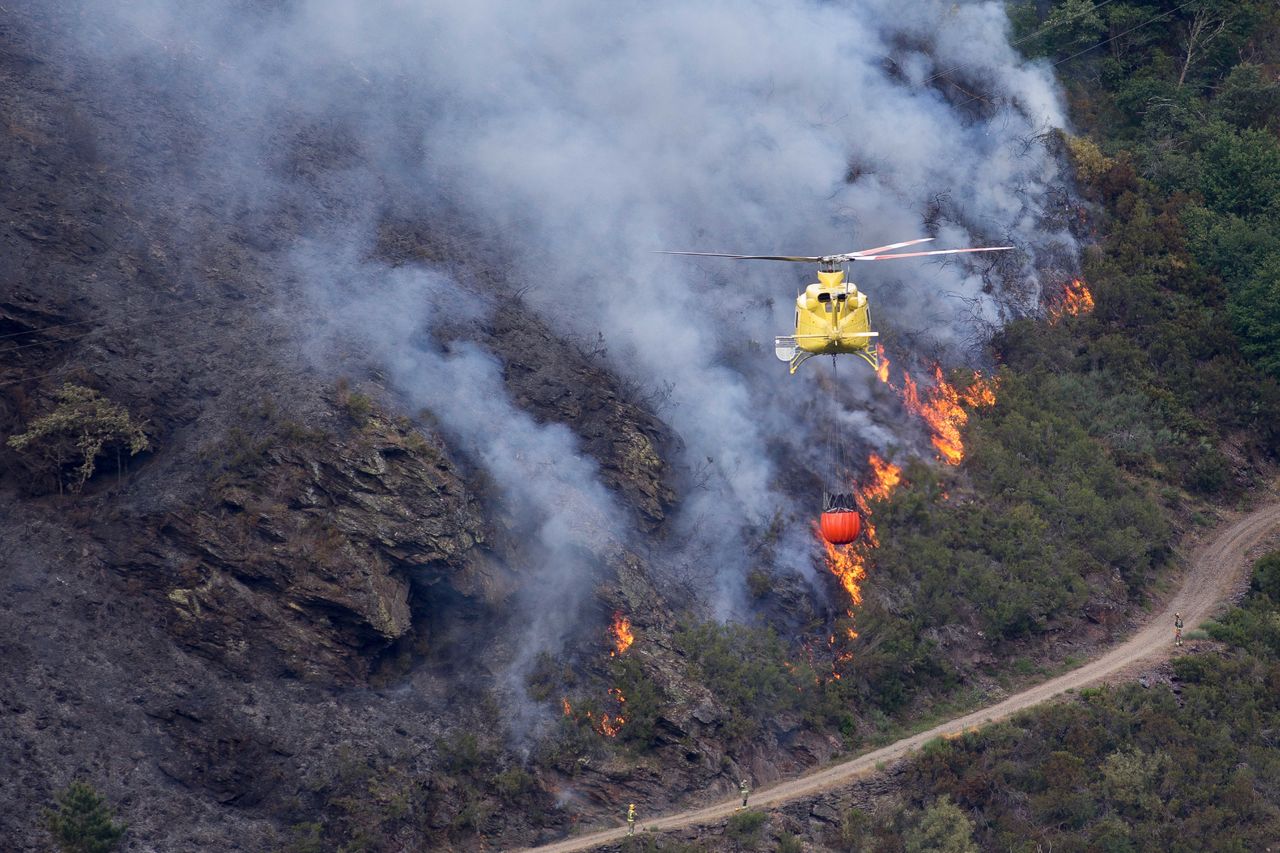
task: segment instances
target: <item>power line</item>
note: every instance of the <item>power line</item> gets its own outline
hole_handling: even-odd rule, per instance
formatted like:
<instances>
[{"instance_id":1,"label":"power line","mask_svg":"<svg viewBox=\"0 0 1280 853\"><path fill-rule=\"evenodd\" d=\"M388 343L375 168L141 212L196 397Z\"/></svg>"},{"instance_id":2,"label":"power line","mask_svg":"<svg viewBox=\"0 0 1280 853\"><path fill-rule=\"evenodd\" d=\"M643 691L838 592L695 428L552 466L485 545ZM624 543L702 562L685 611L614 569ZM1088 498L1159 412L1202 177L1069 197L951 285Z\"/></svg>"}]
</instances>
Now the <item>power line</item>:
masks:
<instances>
[{"instance_id":1,"label":"power line","mask_svg":"<svg viewBox=\"0 0 1280 853\"><path fill-rule=\"evenodd\" d=\"M1083 9L1076 15L1046 25L1016 40L1010 42L1010 47L1016 47L1061 25L1071 22L1114 1L1112 0L1103 0L1103 2L1096 4L1087 9ZM978 64L976 59L966 62L959 63L949 68L938 72L923 81L920 85L925 86L934 81L948 75L957 70Z\"/></svg>"},{"instance_id":2,"label":"power line","mask_svg":"<svg viewBox=\"0 0 1280 853\"><path fill-rule=\"evenodd\" d=\"M167 347L156 355L161 358L166 354L185 351L194 347L201 347L208 346L221 337L225 337L222 332L215 330L210 330L209 334L189 340L183 343ZM41 374L19 378L0 383L0 389L38 380L59 374L64 373L66 366Z\"/></svg>"},{"instance_id":3,"label":"power line","mask_svg":"<svg viewBox=\"0 0 1280 853\"><path fill-rule=\"evenodd\" d=\"M1172 15L1198 1L1196 0L1188 0L1171 10L1159 14L1151 18L1101 42L1087 47L1071 55L1052 63L1049 67L1053 68L1093 50L1104 46L1126 35L1151 24L1165 17ZM957 109L976 100L987 100L980 95L976 95L955 105Z\"/></svg>"},{"instance_id":4,"label":"power line","mask_svg":"<svg viewBox=\"0 0 1280 853\"><path fill-rule=\"evenodd\" d=\"M157 317L145 318L98 326L80 334L62 339L39 341L16 345L0 351L0 358L25 349L76 342L99 332L108 332L172 321L188 317L192 317L212 311L225 311L225 306L209 305L204 307ZM60 324L38 329L34 329L9 335L38 335L50 330L92 322L91 319L74 323Z\"/></svg>"}]
</instances>

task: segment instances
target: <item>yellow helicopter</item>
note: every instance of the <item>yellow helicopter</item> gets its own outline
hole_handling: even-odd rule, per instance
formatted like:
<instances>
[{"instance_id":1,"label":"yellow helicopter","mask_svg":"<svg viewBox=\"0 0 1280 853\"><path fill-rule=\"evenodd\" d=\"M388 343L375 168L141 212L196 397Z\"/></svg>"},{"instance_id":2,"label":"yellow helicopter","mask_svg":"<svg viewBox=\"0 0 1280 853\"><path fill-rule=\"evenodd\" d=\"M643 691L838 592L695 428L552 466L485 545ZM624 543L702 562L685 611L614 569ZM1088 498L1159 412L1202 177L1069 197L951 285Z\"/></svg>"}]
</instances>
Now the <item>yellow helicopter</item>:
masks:
<instances>
[{"instance_id":1,"label":"yellow helicopter","mask_svg":"<svg viewBox=\"0 0 1280 853\"><path fill-rule=\"evenodd\" d=\"M796 298L795 335L775 337L775 353L778 359L789 363L790 373L794 374L802 362L816 355L854 354L864 359L874 368L878 367L877 352L871 340L879 335L870 326L868 298L847 278L843 266L851 262L888 260L954 254L1011 250L1012 246L934 250L905 253L890 253L896 250L931 241L935 238L920 238L843 254L815 256L747 255L722 253L669 251L662 254L720 257L747 260L768 260L819 264L818 282L809 284Z\"/></svg>"}]
</instances>

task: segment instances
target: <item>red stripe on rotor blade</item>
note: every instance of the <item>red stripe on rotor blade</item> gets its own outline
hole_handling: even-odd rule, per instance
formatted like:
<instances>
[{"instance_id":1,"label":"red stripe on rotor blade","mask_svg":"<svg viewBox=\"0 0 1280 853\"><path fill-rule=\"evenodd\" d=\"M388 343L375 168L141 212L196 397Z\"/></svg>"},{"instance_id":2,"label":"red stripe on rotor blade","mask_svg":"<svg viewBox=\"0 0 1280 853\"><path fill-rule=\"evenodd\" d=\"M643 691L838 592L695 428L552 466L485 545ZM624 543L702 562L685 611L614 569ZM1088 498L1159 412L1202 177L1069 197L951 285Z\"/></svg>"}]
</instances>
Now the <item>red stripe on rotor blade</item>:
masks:
<instances>
[{"instance_id":1,"label":"red stripe on rotor blade","mask_svg":"<svg viewBox=\"0 0 1280 853\"><path fill-rule=\"evenodd\" d=\"M896 249L931 241L936 238L922 238L890 244L873 248L856 251L848 254L853 256L857 256L873 254L890 251Z\"/></svg>"},{"instance_id":2,"label":"red stripe on rotor blade","mask_svg":"<svg viewBox=\"0 0 1280 853\"><path fill-rule=\"evenodd\" d=\"M875 261L917 257L944 255L966 253L1000 251L1013 249L1015 247L987 247L983 248L973 248L938 250L908 253L865 256L861 255L853 256L850 260L857 261Z\"/></svg>"}]
</instances>

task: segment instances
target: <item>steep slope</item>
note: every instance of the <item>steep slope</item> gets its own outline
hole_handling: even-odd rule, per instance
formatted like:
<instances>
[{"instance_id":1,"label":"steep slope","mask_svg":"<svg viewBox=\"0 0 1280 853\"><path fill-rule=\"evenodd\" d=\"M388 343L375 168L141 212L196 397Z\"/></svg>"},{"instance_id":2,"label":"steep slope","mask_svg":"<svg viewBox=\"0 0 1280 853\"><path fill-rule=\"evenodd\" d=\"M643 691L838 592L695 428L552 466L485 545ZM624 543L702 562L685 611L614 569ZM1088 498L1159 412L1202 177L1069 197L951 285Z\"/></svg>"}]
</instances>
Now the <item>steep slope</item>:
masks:
<instances>
[{"instance_id":1,"label":"steep slope","mask_svg":"<svg viewBox=\"0 0 1280 853\"><path fill-rule=\"evenodd\" d=\"M774 811L796 800L814 801L816 795L836 791L883 770L889 764L919 751L925 744L936 739L956 737L1005 720L1016 713L1081 689L1124 677L1138 667L1148 668L1178 652L1171 640L1174 613L1181 612L1190 632L1244 592L1252 561L1263 543L1274 543L1280 533L1280 504L1273 503L1257 510L1217 531L1194 557L1180 587L1161 610L1149 615L1144 626L1134 635L1084 666L986 707L936 725L902 740L811 774L754 792L750 801L752 808ZM741 804L735 800L698 809L641 819L637 824L638 831L658 833L720 822L734 814ZM532 849L560 853L605 847L626 837L626 828L615 828ZM702 839L707 849L734 849L731 842ZM808 814L829 815L831 806L824 803L824 810L815 805Z\"/></svg>"},{"instance_id":2,"label":"steep slope","mask_svg":"<svg viewBox=\"0 0 1280 853\"><path fill-rule=\"evenodd\" d=\"M809 62L712 64L724 134L668 119L663 98L700 91L678 74L651 91L606 55L605 119L660 114L653 128L695 133L708 149L603 120L604 166L575 147L583 104L494 98L491 61L556 95L600 96L597 86L559 86L566 68L534 51L424 50L394 16L362 18L371 42L328 25L357 59L290 40L255 53L253 33L291 35L292 14L345 8L342 3L127 7L29 0L0 9L0 177L6 213L0 243L0 435L14 435L51 410L63 381L96 389L146 423L149 450L104 456L81 494L61 494L66 465L0 447L0 602L3 768L23 783L0 790L0 831L22 850L46 847L39 809L73 777L91 780L129 823L132 849L338 847L459 849L557 839L637 798L659 811L751 776L760 785L826 762L965 692L966 702L999 690L1012 665L1086 654L1123 629L1125 613L1170 566L1168 534L1205 508L1180 490L1185 468L1229 497L1256 473L1269 390L1235 428L1241 451L1229 475L1197 462L1196 442L1216 434L1165 409L1175 439L1120 411L1104 365L1140 363L1106 328L1132 304L1123 288L1099 289L1100 320L1035 321L1074 266L1073 242L1090 224L1059 180L1057 148L1004 135L1057 108L1044 71L1011 60L1002 17L991 4L938 8L971 29L960 39L870 0L884 27L862 30L848 8L751 19L750 36L786 34L807 60L831 13L863 45L857 72L926 129L917 142L962 138L975 163L935 156L827 113L850 89L844 58L812 81ZM766 352L791 280L769 273L655 268L649 240L845 240L860 218L960 241L1008 226L1043 263L926 268L914 289L870 273L890 317L942 327L941 338L897 332L896 341L956 357L962 338L1019 314L1000 340L1000 404L968 419L966 468L934 465L927 430L875 377L817 372L793 382ZM901 453L901 489L872 505L881 538L861 609L822 563L806 510L828 475L831 429L856 433L855 449ZM938 193L954 167L990 176L961 199ZM473 108L492 121L487 136L447 144ZM464 55L423 82L403 70L453 53ZM551 154L535 146L545 107L576 131L550 121ZM569 56L612 44L587 24ZM619 649L609 623L627 618L636 643ZM771 158L780 141L797 140L789 172ZM1214 371L1196 370L1185 388L1212 386ZM707 166L694 184L681 148ZM962 310L927 294L963 292ZM1194 343L1231 350L1217 332ZM975 102L976 83L1004 92Z\"/></svg>"}]
</instances>

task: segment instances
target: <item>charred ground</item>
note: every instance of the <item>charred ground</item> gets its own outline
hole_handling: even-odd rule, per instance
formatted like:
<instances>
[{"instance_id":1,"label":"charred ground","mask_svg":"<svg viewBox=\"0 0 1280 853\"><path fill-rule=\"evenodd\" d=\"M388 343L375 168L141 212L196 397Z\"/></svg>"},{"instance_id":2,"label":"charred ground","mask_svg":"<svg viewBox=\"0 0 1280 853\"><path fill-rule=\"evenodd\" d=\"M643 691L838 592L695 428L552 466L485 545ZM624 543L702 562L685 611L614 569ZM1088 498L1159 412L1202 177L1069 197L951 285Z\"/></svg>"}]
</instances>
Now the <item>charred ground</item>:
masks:
<instances>
[{"instance_id":1,"label":"charred ground","mask_svg":"<svg viewBox=\"0 0 1280 853\"><path fill-rule=\"evenodd\" d=\"M46 845L39 809L73 778L91 780L130 824L127 849L268 848L290 844L477 847L483 838L549 839L638 799L648 811L729 788L744 774L764 783L879 737L910 718L940 711L958 690L972 700L1107 640L1170 564L1169 533L1191 524L1204 496L1232 499L1267 465L1275 388L1260 378L1252 417L1193 426L1174 443L1139 445L1091 430L1081 399L1122 399L1093 369L1135 353L1112 338L1135 303L1129 290L1098 284L1099 316L1047 327L1017 324L997 344L1010 366L1000 407L972 424L969 467L960 472L917 463L898 497L875 508L884 537L843 678L830 679L828 637L845 612L839 590L769 573L764 555L751 589L761 624L718 626L689 605L675 572L642 546L618 553L605 568L568 655L541 659L523 686L553 721L535 742L512 741L500 727L512 695L500 667L518 642L519 532L481 471L434 428L430 413L410 411L356 353L349 369L324 372L299 355L284 253L292 241L343 224L351 209L336 174L361 148L337 128L282 118L280 173L302 200L260 208L184 191L204 164L198 115L183 107L199 82L178 77L165 89L89 86L90 68L61 48L39 3L0 17L0 176L7 223L0 235L0 434L13 435L46 409L63 381L95 388L146 423L152 449L129 460L122 478L106 462L80 495L58 495L57 474L3 450L3 669L0 679L6 774L0 830L22 850ZM677 462L679 441L662 419L662 391L623 382L592 357L592 341L561 339L519 303L496 319L452 332L498 355L509 396L539 422L568 424L621 506L658 542L671 535L669 517L698 479ZM481 293L519 291L482 261L499 238L438 212L425 218L409 203L385 212L370 252L387 265L444 264ZM611 739L579 714L556 718L563 698L580 711L607 711L611 686L628 696L628 723ZM630 614L639 640L626 655L610 659L607 627L615 611ZM1230 435L1220 477L1193 455L1196 440ZM1234 377L1248 369L1216 325ZM1107 173L1119 197L1132 180L1117 166ZM755 543L766 556L778 530L764 529ZM1141 386L1157 402L1172 379ZM1120 532L1095 538L1088 524Z\"/></svg>"}]
</instances>

